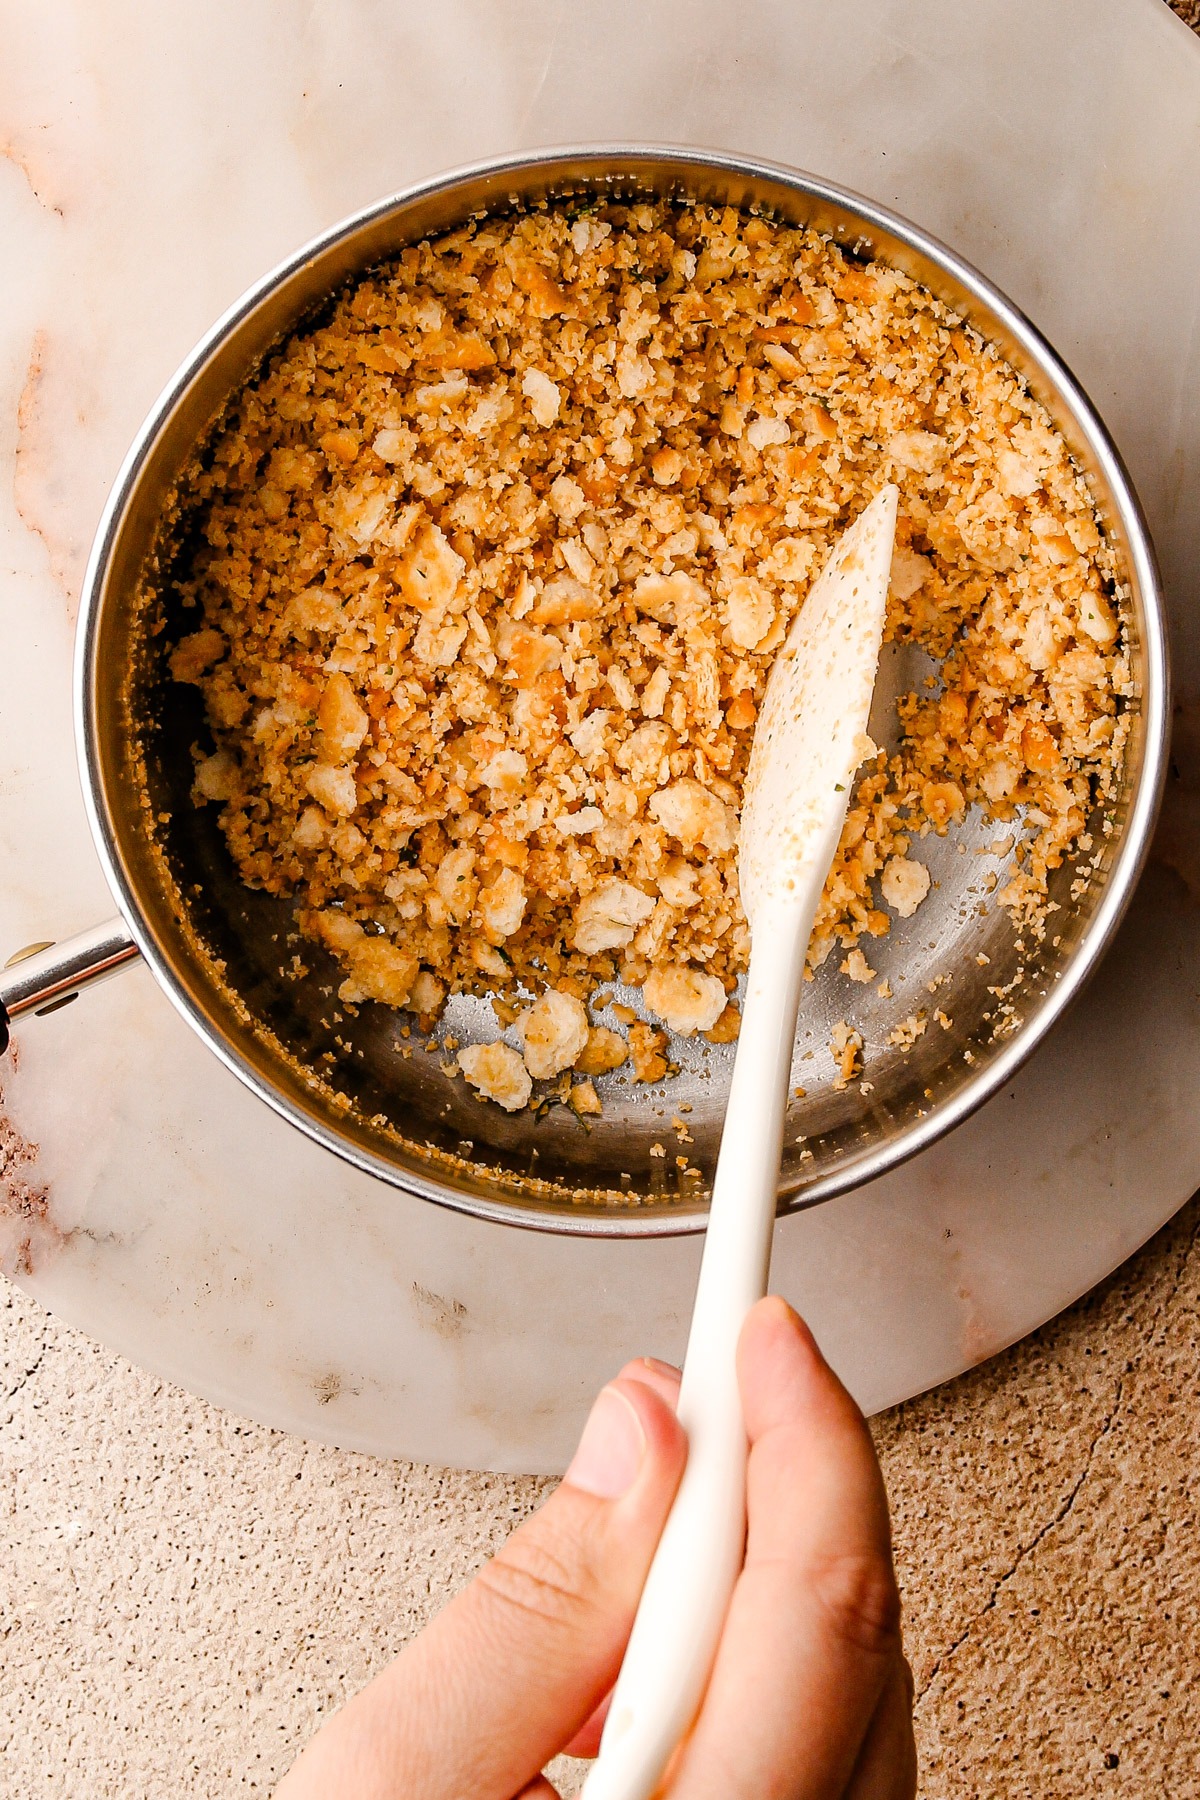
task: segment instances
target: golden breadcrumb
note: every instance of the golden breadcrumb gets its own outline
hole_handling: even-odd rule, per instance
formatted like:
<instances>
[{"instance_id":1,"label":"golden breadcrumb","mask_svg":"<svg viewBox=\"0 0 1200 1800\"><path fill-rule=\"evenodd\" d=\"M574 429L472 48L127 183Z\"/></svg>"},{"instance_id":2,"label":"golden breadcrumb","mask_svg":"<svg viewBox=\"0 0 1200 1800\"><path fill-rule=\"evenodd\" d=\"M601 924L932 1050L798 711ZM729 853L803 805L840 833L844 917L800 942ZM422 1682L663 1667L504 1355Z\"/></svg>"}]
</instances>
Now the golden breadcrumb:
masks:
<instances>
[{"instance_id":1,"label":"golden breadcrumb","mask_svg":"<svg viewBox=\"0 0 1200 1800\"><path fill-rule=\"evenodd\" d=\"M1000 355L911 278L880 263L860 263L828 238L732 210L665 203L533 210L420 243L354 283L322 324L296 333L240 395L182 500L199 509L200 545L184 589L201 622L173 651L173 675L202 687L216 748L196 761L195 800L218 805L231 854L247 883L296 900L302 931L340 959L343 1000L411 1009L427 1029L452 991L492 993L523 1044L526 1075L601 1074L630 1058L635 1080L663 1079L668 1039L652 1026L591 1027L585 1009L601 983L633 983L661 1023L723 1043L737 1033L732 994L749 949L736 878L737 817L750 742L771 661L834 539L885 481L902 494L887 631L932 653L941 679L901 700L902 747L864 765L821 906L810 959L815 967L840 940L852 980L874 978L856 943L918 907L930 882L913 846L978 803L1023 835L1023 860L999 898L1036 931L1048 874L1079 841L1094 806L1114 791L1130 681L1108 551L1063 440ZM539 1103L507 1057L459 1054L466 1078L508 1107ZM843 1082L861 1065L850 1036L838 1051ZM586 1081L571 1104L591 1110Z\"/></svg>"}]
</instances>

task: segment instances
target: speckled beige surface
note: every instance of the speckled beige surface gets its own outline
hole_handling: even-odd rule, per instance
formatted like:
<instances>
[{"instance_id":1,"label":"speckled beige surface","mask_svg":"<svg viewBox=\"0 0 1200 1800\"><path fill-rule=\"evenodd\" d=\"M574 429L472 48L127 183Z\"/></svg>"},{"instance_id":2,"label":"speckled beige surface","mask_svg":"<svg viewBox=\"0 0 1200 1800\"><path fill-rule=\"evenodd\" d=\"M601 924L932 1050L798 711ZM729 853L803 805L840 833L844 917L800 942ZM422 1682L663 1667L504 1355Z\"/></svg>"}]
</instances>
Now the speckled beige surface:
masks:
<instances>
[{"instance_id":1,"label":"speckled beige surface","mask_svg":"<svg viewBox=\"0 0 1200 1800\"><path fill-rule=\"evenodd\" d=\"M9 1800L264 1794L321 1715L357 1688L466 1576L545 1489L538 1481L470 1475L340 1453L245 1424L130 1367L5 1285L0 1400L0 1491L5 1518L0 1755ZM1200 1456L1194 1444L1200 1397L1200 1201L1195 1201L1116 1277L1053 1324L985 1367L876 1421L892 1501L914 1669L925 1797L1092 1797L1200 1796Z\"/></svg>"}]
</instances>

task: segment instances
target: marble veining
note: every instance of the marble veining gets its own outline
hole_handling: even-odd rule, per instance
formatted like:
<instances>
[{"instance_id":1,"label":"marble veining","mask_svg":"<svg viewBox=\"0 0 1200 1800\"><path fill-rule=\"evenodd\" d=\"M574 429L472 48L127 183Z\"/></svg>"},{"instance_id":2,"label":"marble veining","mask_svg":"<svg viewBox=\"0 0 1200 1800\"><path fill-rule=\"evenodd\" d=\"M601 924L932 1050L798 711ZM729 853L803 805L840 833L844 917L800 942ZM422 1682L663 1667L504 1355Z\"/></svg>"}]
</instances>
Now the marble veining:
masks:
<instances>
[{"instance_id":1,"label":"marble veining","mask_svg":"<svg viewBox=\"0 0 1200 1800\"><path fill-rule=\"evenodd\" d=\"M1197 162L1200 145L1200 46L1157 0L926 0L725 9L711 0L511 0L382 9L361 0L248 8L214 0L201 19L140 0L30 8L0 0L0 237L13 270L0 301L0 954L92 924L112 909L87 835L70 737L71 626L86 550L110 480L143 413L192 342L246 285L307 237L381 194L468 158L567 140L652 139L722 146L811 168L897 208L961 249L1024 306L1076 369L1112 428L1145 502L1168 584L1181 695L1174 774L1153 861L1115 948L1089 990L1018 1080L948 1140L876 1184L777 1226L775 1283L803 1308L864 1405L876 1409L955 1374L1034 1327L1121 1261L1187 1197L1200 1177L1199 715L1200 494L1184 473L1200 465ZM471 1466L532 1470L561 1468L591 1391L632 1352L680 1355L700 1247L692 1240L594 1244L516 1232L447 1214L373 1182L301 1139L220 1068L140 969L18 1032L18 1058L0 1067L0 1265L55 1310L156 1371L242 1413L342 1445Z\"/></svg>"},{"instance_id":2,"label":"marble veining","mask_svg":"<svg viewBox=\"0 0 1200 1800\"><path fill-rule=\"evenodd\" d=\"M51 1213L49 1188L39 1181L37 1146L29 1141L3 1111L5 1099L4 1088L0 1084L0 1272L14 1279L31 1276L37 1267L44 1267L62 1245L62 1235ZM18 1047L10 1053L15 1063L20 1060Z\"/></svg>"}]
</instances>

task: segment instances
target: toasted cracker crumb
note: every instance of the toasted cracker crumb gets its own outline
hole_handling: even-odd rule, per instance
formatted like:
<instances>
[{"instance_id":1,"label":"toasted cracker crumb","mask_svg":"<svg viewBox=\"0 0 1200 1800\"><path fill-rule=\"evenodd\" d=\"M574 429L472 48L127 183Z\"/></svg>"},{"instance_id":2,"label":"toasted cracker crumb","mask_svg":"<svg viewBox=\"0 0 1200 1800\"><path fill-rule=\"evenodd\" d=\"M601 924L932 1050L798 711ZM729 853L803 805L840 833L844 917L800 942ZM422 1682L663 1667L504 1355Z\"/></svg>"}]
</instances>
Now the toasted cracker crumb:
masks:
<instances>
[{"instance_id":1,"label":"toasted cracker crumb","mask_svg":"<svg viewBox=\"0 0 1200 1800\"><path fill-rule=\"evenodd\" d=\"M571 1086L568 1097L569 1105L580 1116L600 1116L603 1110L602 1102L591 1080L585 1080Z\"/></svg>"},{"instance_id":2,"label":"toasted cracker crumb","mask_svg":"<svg viewBox=\"0 0 1200 1800\"><path fill-rule=\"evenodd\" d=\"M586 1009L576 995L550 987L519 1020L517 1029L522 1041L525 1062L530 1075L536 1079L548 1079L575 1065L588 1043L590 1034Z\"/></svg>"},{"instance_id":3,"label":"toasted cracker crumb","mask_svg":"<svg viewBox=\"0 0 1200 1800\"><path fill-rule=\"evenodd\" d=\"M603 1026L594 1026L589 1029L585 1046L575 1061L574 1066L577 1072L589 1076L607 1073L623 1065L629 1059L629 1046L619 1032Z\"/></svg>"},{"instance_id":4,"label":"toasted cracker crumb","mask_svg":"<svg viewBox=\"0 0 1200 1800\"><path fill-rule=\"evenodd\" d=\"M713 1029L726 1007L725 990L720 980L695 968L669 964L651 970L643 985L646 1006L674 1033L685 1036Z\"/></svg>"},{"instance_id":5,"label":"toasted cracker crumb","mask_svg":"<svg viewBox=\"0 0 1200 1800\"><path fill-rule=\"evenodd\" d=\"M713 1026L703 1034L709 1043L717 1045L735 1041L740 1033L741 1019L741 1012L733 1003L728 1003L723 1010Z\"/></svg>"},{"instance_id":6,"label":"toasted cracker crumb","mask_svg":"<svg viewBox=\"0 0 1200 1800\"><path fill-rule=\"evenodd\" d=\"M470 223L360 277L323 323L294 335L245 389L189 483L201 547L183 591L203 623L171 653L174 677L201 686L217 751L197 766L196 802L217 805L236 866L251 884L299 900L303 935L321 941L330 909L373 932L368 946L329 945L345 966L344 999L411 1007L427 974L441 991L493 994L497 1007L574 982L581 1001L617 970L639 982L666 961L726 983L745 969L749 938L737 891L735 825L753 723L773 655L835 536L884 479L902 489L888 628L939 659L939 679L900 700L901 747L860 775L815 926L809 965L889 929L872 891L907 918L929 885L910 838L950 828L970 803L1010 829L1024 808L1022 871L997 896L1018 921L1043 918L1048 876L1081 841L1092 806L1112 794L1123 750L1129 674L1109 552L1066 446L1008 364L909 276L880 264L861 266L829 238L720 207L601 204L583 220L551 208Z\"/></svg>"},{"instance_id":7,"label":"toasted cracker crumb","mask_svg":"<svg viewBox=\"0 0 1200 1800\"><path fill-rule=\"evenodd\" d=\"M903 856L892 856L885 865L879 882L884 899L901 918L910 917L925 898L930 888L930 875L925 865Z\"/></svg>"},{"instance_id":8,"label":"toasted cracker crumb","mask_svg":"<svg viewBox=\"0 0 1200 1800\"><path fill-rule=\"evenodd\" d=\"M468 1045L458 1053L458 1063L467 1079L483 1098L493 1100L506 1111L518 1111L529 1102L533 1082L518 1053L500 1040L488 1045Z\"/></svg>"},{"instance_id":9,"label":"toasted cracker crumb","mask_svg":"<svg viewBox=\"0 0 1200 1800\"><path fill-rule=\"evenodd\" d=\"M876 971L870 968L861 950L855 947L840 964L840 972L846 974L852 981L867 984L875 978Z\"/></svg>"},{"instance_id":10,"label":"toasted cracker crumb","mask_svg":"<svg viewBox=\"0 0 1200 1800\"><path fill-rule=\"evenodd\" d=\"M851 1079L862 1072L863 1039L861 1033L842 1020L833 1025L831 1036L831 1046L838 1068L838 1073L834 1083L835 1090L844 1089Z\"/></svg>"},{"instance_id":11,"label":"toasted cracker crumb","mask_svg":"<svg viewBox=\"0 0 1200 1800\"><path fill-rule=\"evenodd\" d=\"M887 1041L891 1045L905 1050L909 1049L926 1030L927 1020L923 1011L910 1015L889 1033Z\"/></svg>"},{"instance_id":12,"label":"toasted cracker crumb","mask_svg":"<svg viewBox=\"0 0 1200 1800\"><path fill-rule=\"evenodd\" d=\"M629 1043L634 1079L637 1083L653 1083L664 1079L668 1072L668 1063L664 1053L667 1045L666 1034L641 1021L630 1027Z\"/></svg>"}]
</instances>

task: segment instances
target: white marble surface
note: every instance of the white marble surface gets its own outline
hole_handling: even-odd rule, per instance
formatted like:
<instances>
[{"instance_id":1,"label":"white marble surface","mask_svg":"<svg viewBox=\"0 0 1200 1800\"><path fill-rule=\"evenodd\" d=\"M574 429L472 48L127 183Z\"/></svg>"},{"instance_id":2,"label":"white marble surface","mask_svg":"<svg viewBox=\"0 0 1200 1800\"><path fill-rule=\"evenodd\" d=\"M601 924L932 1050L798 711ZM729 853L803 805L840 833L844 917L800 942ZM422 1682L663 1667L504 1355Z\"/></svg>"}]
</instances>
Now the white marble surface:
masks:
<instances>
[{"instance_id":1,"label":"white marble surface","mask_svg":"<svg viewBox=\"0 0 1200 1800\"><path fill-rule=\"evenodd\" d=\"M1200 689L1200 493L1186 472L1200 466L1200 220L1193 188L1200 143L1200 46L1156 0L851 0L726 8L703 0L448 0L437 8L349 0L181 11L138 0L41 8L0 0L0 233L6 273L0 315L0 947L67 934L108 910L78 796L69 726L70 624L89 535L127 440L175 362L238 291L299 241L370 199L459 160L567 139L650 138L724 146L809 167L892 205L955 244L1021 302L1065 354L1109 420L1145 501L1171 593L1181 694ZM600 1244L519 1234L445 1214L370 1182L299 1138L215 1064L140 970L19 1033L17 1066L0 1071L9 1130L0 1177L0 1265L57 1311L143 1363L240 1412L337 1443L445 1462L528 1470L560 1467L590 1391L632 1351L678 1354L699 1250L694 1240ZM1198 736L1192 705L1157 855L1120 942L1087 996L1013 1088L945 1143L871 1189L779 1224L774 1279L803 1308L865 1405L877 1408L977 1362L1062 1307L1140 1243L1200 1181Z\"/></svg>"}]
</instances>

